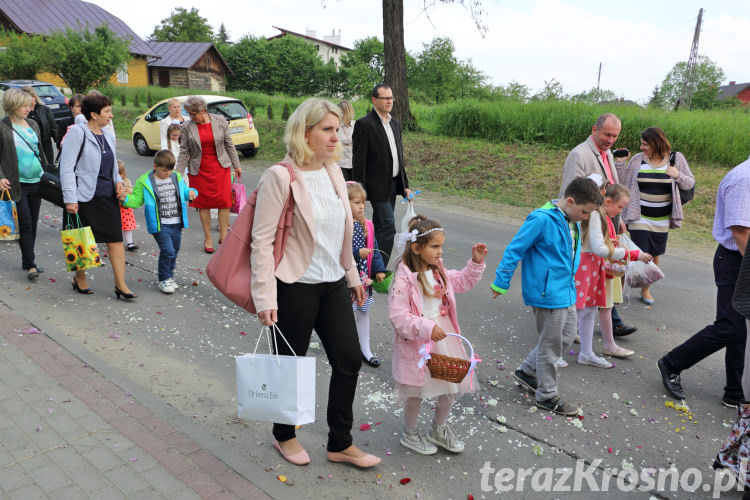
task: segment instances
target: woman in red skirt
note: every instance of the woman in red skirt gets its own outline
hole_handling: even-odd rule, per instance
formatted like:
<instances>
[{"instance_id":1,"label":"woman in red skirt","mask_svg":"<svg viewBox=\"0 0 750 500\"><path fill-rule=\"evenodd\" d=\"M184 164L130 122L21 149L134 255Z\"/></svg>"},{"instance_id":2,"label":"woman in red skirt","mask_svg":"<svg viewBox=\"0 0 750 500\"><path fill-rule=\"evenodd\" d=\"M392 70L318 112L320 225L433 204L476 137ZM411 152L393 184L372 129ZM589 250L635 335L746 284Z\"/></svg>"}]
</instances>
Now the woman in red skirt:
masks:
<instances>
[{"instance_id":1,"label":"woman in red skirt","mask_svg":"<svg viewBox=\"0 0 750 500\"><path fill-rule=\"evenodd\" d=\"M219 228L220 233L219 245L225 236L229 226L229 212L232 204L231 197L231 188L232 168L237 178L241 176L239 159L228 129L228 123L222 116L208 113L205 99L199 96L191 96L185 102L184 107L191 119L185 122L182 129L180 141L180 152L176 168L182 175L188 169L190 180L190 185L200 192L201 196L191 202L190 206L199 209L201 223L204 233L204 249L206 253L213 253L214 249L210 227L210 209L214 208L218 209Z\"/></svg>"}]
</instances>

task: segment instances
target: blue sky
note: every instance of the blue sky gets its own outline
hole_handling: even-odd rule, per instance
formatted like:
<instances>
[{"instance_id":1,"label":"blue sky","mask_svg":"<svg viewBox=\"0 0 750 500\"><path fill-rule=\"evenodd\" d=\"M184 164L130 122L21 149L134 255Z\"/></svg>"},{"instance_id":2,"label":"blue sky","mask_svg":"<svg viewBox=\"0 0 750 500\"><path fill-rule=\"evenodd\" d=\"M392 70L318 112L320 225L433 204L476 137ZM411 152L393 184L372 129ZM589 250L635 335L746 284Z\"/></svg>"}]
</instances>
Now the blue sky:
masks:
<instances>
[{"instance_id":1,"label":"blue sky","mask_svg":"<svg viewBox=\"0 0 750 500\"><path fill-rule=\"evenodd\" d=\"M727 81L750 82L750 16L747 1L729 0L702 2L694 0L631 0L627 2L596 2L588 0L483 0L482 22L489 28L483 38L476 29L466 7L438 3L425 14L422 0L404 0L406 50L417 52L434 37L447 36L453 39L459 59L471 59L475 67L485 73L493 84L504 84L515 80L537 91L552 77L561 82L566 93L575 93L595 87L599 62L603 64L601 87L613 90L619 96L644 102L676 62L688 59L699 7L706 7L699 52L712 58L725 72ZM216 28L224 21L232 40L244 35L267 36L278 34L273 25L300 32L313 28L319 37L341 29L342 45L352 46L355 40L369 36L382 37L382 0L195 0L191 2L168 0L130 0L126 1L90 0L118 16L144 39L176 6L195 7Z\"/></svg>"}]
</instances>

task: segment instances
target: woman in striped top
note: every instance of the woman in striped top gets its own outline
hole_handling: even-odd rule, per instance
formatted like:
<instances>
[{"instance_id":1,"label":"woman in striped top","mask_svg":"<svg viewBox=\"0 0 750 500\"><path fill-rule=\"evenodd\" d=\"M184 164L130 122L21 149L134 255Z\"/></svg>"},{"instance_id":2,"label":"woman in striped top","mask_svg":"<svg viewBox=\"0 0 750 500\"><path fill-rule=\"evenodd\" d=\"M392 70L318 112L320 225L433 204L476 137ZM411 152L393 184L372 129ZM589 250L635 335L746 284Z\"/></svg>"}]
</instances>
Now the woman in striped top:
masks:
<instances>
[{"instance_id":1,"label":"woman in striped top","mask_svg":"<svg viewBox=\"0 0 750 500\"><path fill-rule=\"evenodd\" d=\"M680 227L683 217L683 213L678 189L689 189L694 186L695 180L684 156L676 151L674 165L669 164L671 146L663 131L657 127L649 127L641 133L641 153L635 155L623 170L618 172L621 182L627 186L631 193L630 202L623 212L622 219L627 225L633 242L642 250L654 256L653 262L658 265L660 256L665 253L669 229ZM648 305L653 304L654 300L648 287L642 287L641 300Z\"/></svg>"}]
</instances>

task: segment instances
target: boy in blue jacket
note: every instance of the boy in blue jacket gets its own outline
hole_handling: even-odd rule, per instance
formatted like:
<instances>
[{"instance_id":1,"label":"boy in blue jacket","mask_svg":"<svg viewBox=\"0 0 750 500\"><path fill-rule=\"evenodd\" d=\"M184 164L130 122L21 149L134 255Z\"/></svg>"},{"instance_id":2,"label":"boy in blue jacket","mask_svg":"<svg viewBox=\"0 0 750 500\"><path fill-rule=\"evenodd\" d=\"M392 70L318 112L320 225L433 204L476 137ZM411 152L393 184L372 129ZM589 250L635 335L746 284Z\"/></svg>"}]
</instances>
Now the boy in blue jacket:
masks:
<instances>
[{"instance_id":1,"label":"boy in blue jacket","mask_svg":"<svg viewBox=\"0 0 750 500\"><path fill-rule=\"evenodd\" d=\"M554 200L531 212L504 252L503 258L496 271L496 277L491 286L493 298L506 293L510 286L511 279L519 261L523 261L522 272L522 294L526 305L532 307L536 318L537 331L540 336L537 346L529 353L514 376L521 385L535 393L537 407L570 417L579 413L578 407L562 400L557 391L557 361L572 343L577 330L575 276L580 256L580 221L586 219L591 212L599 207L603 200L599 188L592 180L581 177L574 179L566 188L563 200Z\"/></svg>"},{"instance_id":2,"label":"boy in blue jacket","mask_svg":"<svg viewBox=\"0 0 750 500\"><path fill-rule=\"evenodd\" d=\"M174 276L177 254L180 250L182 229L188 227L188 202L196 198L198 194L197 190L187 187L179 173L174 172L176 157L168 150L162 150L155 153L153 170L141 176L136 182L132 194L126 196L122 203L124 207L137 208L144 205L148 232L153 235L160 249L158 268L159 289L166 294L173 294L177 288Z\"/></svg>"}]
</instances>

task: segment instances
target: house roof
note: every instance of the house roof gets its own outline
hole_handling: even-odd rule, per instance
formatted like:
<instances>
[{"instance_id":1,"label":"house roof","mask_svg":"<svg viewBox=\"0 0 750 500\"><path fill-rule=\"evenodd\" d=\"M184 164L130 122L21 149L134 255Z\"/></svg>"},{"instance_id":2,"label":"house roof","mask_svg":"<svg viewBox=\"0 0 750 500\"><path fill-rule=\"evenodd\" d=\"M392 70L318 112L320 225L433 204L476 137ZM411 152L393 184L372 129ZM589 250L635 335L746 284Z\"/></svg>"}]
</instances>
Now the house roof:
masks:
<instances>
[{"instance_id":1,"label":"house roof","mask_svg":"<svg viewBox=\"0 0 750 500\"><path fill-rule=\"evenodd\" d=\"M721 86L720 85L719 90L718 99L725 99L737 96L737 95L750 86L750 81L745 83L734 84Z\"/></svg>"},{"instance_id":2,"label":"house roof","mask_svg":"<svg viewBox=\"0 0 750 500\"><path fill-rule=\"evenodd\" d=\"M80 0L3 0L0 4L0 21L8 22L11 28L21 33L48 35L56 31L65 31L67 27L75 30L88 26L94 28L106 23L110 29L122 38L130 40L130 52L133 54L153 57L157 56L149 46L120 19L102 8L93 4Z\"/></svg>"},{"instance_id":3,"label":"house roof","mask_svg":"<svg viewBox=\"0 0 750 500\"><path fill-rule=\"evenodd\" d=\"M317 38L302 34L275 26L271 26L274 28L282 32L278 35L268 37L269 41L271 39L279 38L287 34L289 34L306 39L319 43L325 44L345 50L350 51L354 49L352 49L332 42Z\"/></svg>"},{"instance_id":4,"label":"house roof","mask_svg":"<svg viewBox=\"0 0 750 500\"><path fill-rule=\"evenodd\" d=\"M232 72L228 65L221 54L211 42L149 42L149 46L157 55L157 57L148 59L148 65L158 67L185 68L191 68L208 51L213 51L224 66L226 72Z\"/></svg>"}]
</instances>

